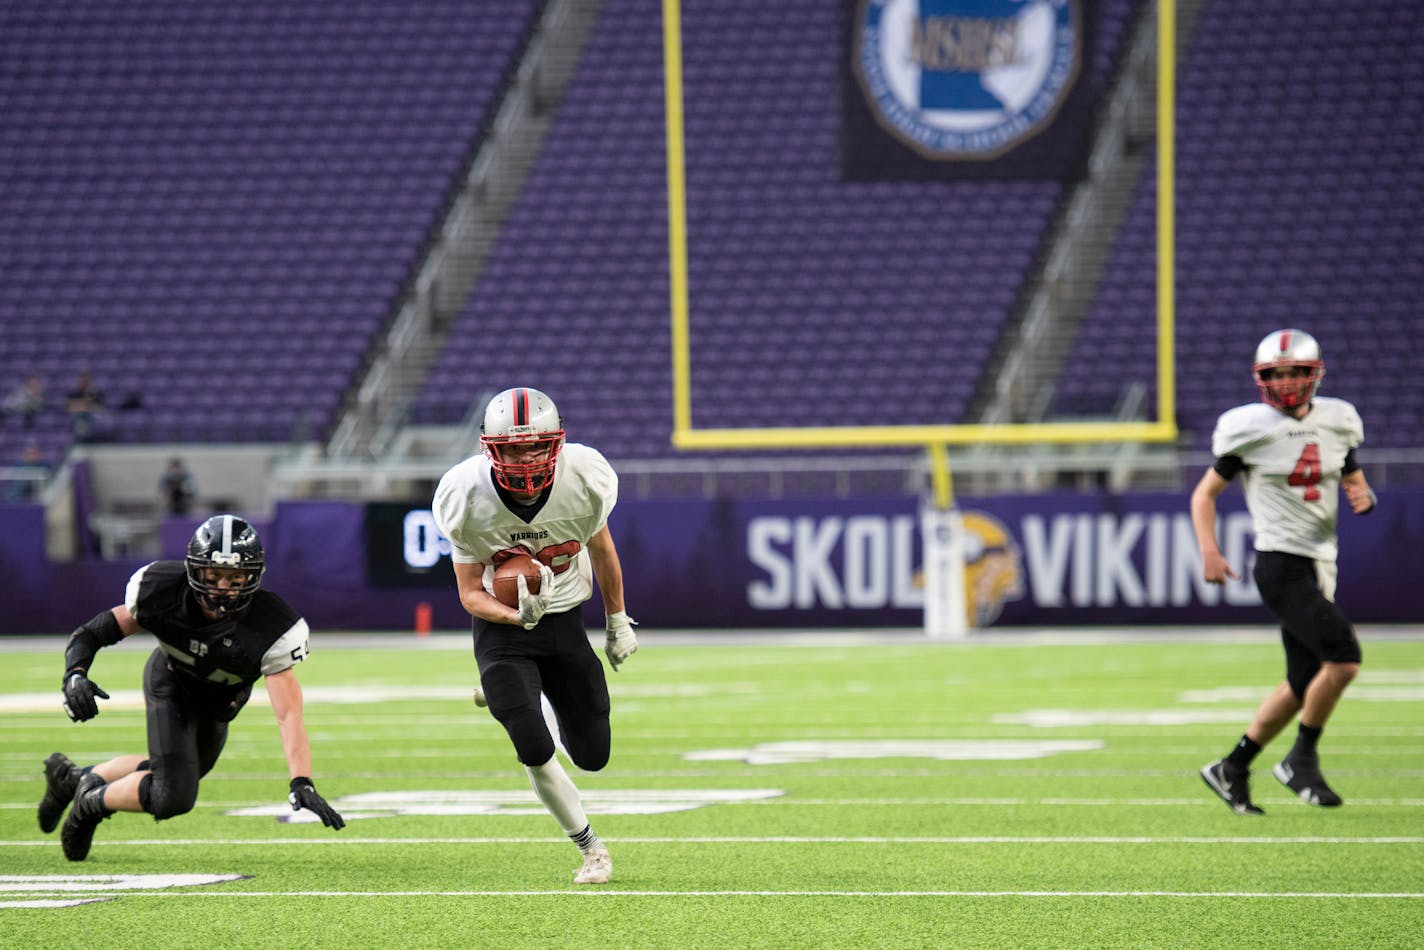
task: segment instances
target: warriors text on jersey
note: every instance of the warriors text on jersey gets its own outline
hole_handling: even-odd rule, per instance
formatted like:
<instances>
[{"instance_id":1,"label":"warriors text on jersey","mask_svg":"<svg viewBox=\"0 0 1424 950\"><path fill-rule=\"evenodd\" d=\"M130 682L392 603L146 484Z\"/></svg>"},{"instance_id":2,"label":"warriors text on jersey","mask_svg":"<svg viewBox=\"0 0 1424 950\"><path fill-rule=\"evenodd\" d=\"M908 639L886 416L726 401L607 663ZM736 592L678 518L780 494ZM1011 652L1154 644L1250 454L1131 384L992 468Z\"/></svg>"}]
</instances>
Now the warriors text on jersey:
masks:
<instances>
[{"instance_id":1,"label":"warriors text on jersey","mask_svg":"<svg viewBox=\"0 0 1424 950\"><path fill-rule=\"evenodd\" d=\"M202 611L188 582L184 561L155 561L138 570L128 582L124 602L140 626L158 638L159 646L189 692L204 710L218 718L230 718L241 708L255 680L290 668L307 657L309 633L308 625L280 596L265 590L257 591L249 608L238 617L211 621Z\"/></svg>"},{"instance_id":2,"label":"warriors text on jersey","mask_svg":"<svg viewBox=\"0 0 1424 950\"><path fill-rule=\"evenodd\" d=\"M437 525L452 544L452 560L461 563L484 563L483 588L491 594L494 566L514 552L531 554L555 572L555 582L548 610L555 613L570 610L587 600L592 594L592 566L584 551L587 541L604 528L617 499L617 476L597 449L571 442L562 448L552 483L542 501L521 511L519 506L511 506L496 488L489 459L482 455L469 458L448 471L438 484L432 508Z\"/></svg>"},{"instance_id":3,"label":"warriors text on jersey","mask_svg":"<svg viewBox=\"0 0 1424 950\"><path fill-rule=\"evenodd\" d=\"M1231 408L1220 417L1213 435L1212 452L1219 458L1234 456L1243 463L1243 488L1252 517L1256 550L1286 552L1333 563L1336 559L1339 486L1347 458L1363 441L1362 421L1351 403L1332 397L1316 397L1304 418L1299 420L1263 402Z\"/></svg>"}]
</instances>

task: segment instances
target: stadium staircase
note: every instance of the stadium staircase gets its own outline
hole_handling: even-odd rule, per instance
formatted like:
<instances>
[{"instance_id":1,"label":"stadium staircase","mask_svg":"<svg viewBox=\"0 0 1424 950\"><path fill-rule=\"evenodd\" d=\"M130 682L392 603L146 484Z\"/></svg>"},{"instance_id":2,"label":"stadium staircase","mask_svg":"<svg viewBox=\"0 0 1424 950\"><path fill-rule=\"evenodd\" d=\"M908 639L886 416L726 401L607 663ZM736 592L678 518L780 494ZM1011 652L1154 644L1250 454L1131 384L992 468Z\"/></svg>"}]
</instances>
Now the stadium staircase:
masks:
<instances>
[{"instance_id":1,"label":"stadium staircase","mask_svg":"<svg viewBox=\"0 0 1424 950\"><path fill-rule=\"evenodd\" d=\"M476 156L463 177L387 333L376 345L369 365L321 453L308 453L301 467L310 470L310 459L323 456L341 466L363 458L396 460L432 450L440 454L470 443L468 425L463 424L450 431L418 430L410 425L410 409L451 329L453 318L464 306L513 203L520 194L601 4L592 0L552 0L545 7ZM469 401L473 410L483 405L483 390L473 383Z\"/></svg>"}]
</instances>

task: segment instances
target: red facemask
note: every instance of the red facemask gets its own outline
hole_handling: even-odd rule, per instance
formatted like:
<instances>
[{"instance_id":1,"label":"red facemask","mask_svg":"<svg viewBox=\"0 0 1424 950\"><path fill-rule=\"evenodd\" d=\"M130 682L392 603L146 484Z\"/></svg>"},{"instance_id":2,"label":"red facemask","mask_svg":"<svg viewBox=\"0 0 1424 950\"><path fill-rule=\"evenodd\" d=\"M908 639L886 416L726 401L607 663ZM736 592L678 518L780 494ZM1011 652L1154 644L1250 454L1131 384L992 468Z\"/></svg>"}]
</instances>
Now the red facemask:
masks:
<instances>
[{"instance_id":1,"label":"red facemask","mask_svg":"<svg viewBox=\"0 0 1424 950\"><path fill-rule=\"evenodd\" d=\"M485 436L480 439L485 453L491 460L496 482L505 489L520 494L533 494L541 491L551 483L555 469L557 457L563 445L563 432L543 433L536 436L521 435L511 436Z\"/></svg>"},{"instance_id":2,"label":"red facemask","mask_svg":"<svg viewBox=\"0 0 1424 950\"><path fill-rule=\"evenodd\" d=\"M1264 401L1281 409L1293 409L1308 404L1315 394L1323 376L1323 363L1317 362L1260 364L1256 365L1256 381ZM1277 370L1298 367L1308 370L1308 374L1301 376L1278 376Z\"/></svg>"}]
</instances>

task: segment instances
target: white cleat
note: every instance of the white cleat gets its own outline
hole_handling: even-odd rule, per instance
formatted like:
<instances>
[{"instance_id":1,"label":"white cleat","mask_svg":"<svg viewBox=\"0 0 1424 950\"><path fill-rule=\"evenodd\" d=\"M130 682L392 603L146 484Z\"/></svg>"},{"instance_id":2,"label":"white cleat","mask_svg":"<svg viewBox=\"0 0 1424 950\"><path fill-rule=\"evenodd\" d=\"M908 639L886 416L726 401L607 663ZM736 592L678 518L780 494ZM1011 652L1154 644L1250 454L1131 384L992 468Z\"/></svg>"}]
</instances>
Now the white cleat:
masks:
<instances>
[{"instance_id":1,"label":"white cleat","mask_svg":"<svg viewBox=\"0 0 1424 950\"><path fill-rule=\"evenodd\" d=\"M574 884L604 884L609 882L611 878L611 859L607 849L599 848L586 854L583 866L574 873Z\"/></svg>"},{"instance_id":2,"label":"white cleat","mask_svg":"<svg viewBox=\"0 0 1424 950\"><path fill-rule=\"evenodd\" d=\"M488 704L485 694L481 687L476 686L473 691L473 701L476 706L482 708L486 708Z\"/></svg>"}]
</instances>

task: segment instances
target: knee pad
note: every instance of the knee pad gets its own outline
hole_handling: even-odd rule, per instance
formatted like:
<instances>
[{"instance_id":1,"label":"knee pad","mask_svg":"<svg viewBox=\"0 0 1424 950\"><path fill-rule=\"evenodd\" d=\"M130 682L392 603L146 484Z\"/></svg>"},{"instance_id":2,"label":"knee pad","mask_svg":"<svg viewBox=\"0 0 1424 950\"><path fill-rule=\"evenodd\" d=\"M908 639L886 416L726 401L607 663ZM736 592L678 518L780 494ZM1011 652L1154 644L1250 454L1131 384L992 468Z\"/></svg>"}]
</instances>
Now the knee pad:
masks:
<instances>
[{"instance_id":1,"label":"knee pad","mask_svg":"<svg viewBox=\"0 0 1424 950\"><path fill-rule=\"evenodd\" d=\"M608 764L611 748L611 733L608 719L603 719L578 729L564 729L562 739L571 760L580 770L592 772L599 771Z\"/></svg>"},{"instance_id":2,"label":"knee pad","mask_svg":"<svg viewBox=\"0 0 1424 950\"><path fill-rule=\"evenodd\" d=\"M190 812L196 803L197 793L196 785L189 789L175 790L168 784L155 781L154 773L150 773L141 780L138 791L141 807L159 821Z\"/></svg>"},{"instance_id":3,"label":"knee pad","mask_svg":"<svg viewBox=\"0 0 1424 950\"><path fill-rule=\"evenodd\" d=\"M1334 604L1329 604L1329 609L1321 612L1320 627L1323 633L1320 658L1325 661L1340 663L1360 663L1362 659L1362 651L1353 627Z\"/></svg>"},{"instance_id":4,"label":"knee pad","mask_svg":"<svg viewBox=\"0 0 1424 950\"><path fill-rule=\"evenodd\" d=\"M536 766L548 762L555 754L555 746L541 712L537 707L533 709L523 709L497 714L496 718L505 729L513 744L520 763L527 766Z\"/></svg>"}]
</instances>

